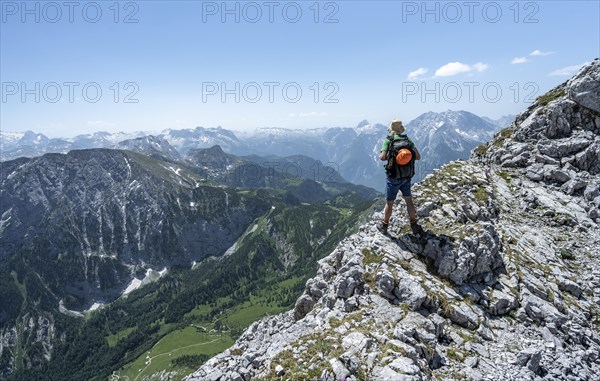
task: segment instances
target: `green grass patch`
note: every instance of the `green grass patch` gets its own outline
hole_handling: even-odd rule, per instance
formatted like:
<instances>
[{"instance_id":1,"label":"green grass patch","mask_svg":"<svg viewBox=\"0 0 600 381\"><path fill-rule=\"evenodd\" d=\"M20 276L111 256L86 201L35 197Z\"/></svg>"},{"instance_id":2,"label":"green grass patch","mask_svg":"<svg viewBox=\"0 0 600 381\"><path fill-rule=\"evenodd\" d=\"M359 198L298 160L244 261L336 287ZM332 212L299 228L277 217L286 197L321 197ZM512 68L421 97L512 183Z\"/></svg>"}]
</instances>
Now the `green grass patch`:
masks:
<instances>
[{"instance_id":1,"label":"green grass patch","mask_svg":"<svg viewBox=\"0 0 600 381\"><path fill-rule=\"evenodd\" d=\"M552 101L555 100L560 97L566 95L564 88L559 88L561 89L554 89L541 96L539 96L536 100L537 104L541 106L545 106Z\"/></svg>"},{"instance_id":2,"label":"green grass patch","mask_svg":"<svg viewBox=\"0 0 600 381\"><path fill-rule=\"evenodd\" d=\"M482 156L486 153L488 148L487 144L479 144L474 150L475 153L481 156Z\"/></svg>"},{"instance_id":3,"label":"green grass patch","mask_svg":"<svg viewBox=\"0 0 600 381\"><path fill-rule=\"evenodd\" d=\"M489 197L489 196L485 188L481 187L477 187L477 188L474 193L475 197L475 198L479 204L484 204L488 201Z\"/></svg>"},{"instance_id":4,"label":"green grass patch","mask_svg":"<svg viewBox=\"0 0 600 381\"><path fill-rule=\"evenodd\" d=\"M498 171L498 175L508 183L510 183L510 181L512 177L509 173L504 171L500 171L499 173Z\"/></svg>"},{"instance_id":5,"label":"green grass patch","mask_svg":"<svg viewBox=\"0 0 600 381\"><path fill-rule=\"evenodd\" d=\"M372 291L376 290L376 275L374 271L366 271L363 276L364 281L368 284Z\"/></svg>"},{"instance_id":6,"label":"green grass patch","mask_svg":"<svg viewBox=\"0 0 600 381\"><path fill-rule=\"evenodd\" d=\"M290 278L277 283L277 286L281 288L288 287L293 287L297 285L299 283L298 282L302 281L302 278L298 277L292 277L294 278Z\"/></svg>"},{"instance_id":7,"label":"green grass patch","mask_svg":"<svg viewBox=\"0 0 600 381\"><path fill-rule=\"evenodd\" d=\"M507 138L511 136L512 136L513 130L511 127L509 127L502 129L499 133L499 137L503 138Z\"/></svg>"},{"instance_id":8,"label":"green grass patch","mask_svg":"<svg viewBox=\"0 0 600 381\"><path fill-rule=\"evenodd\" d=\"M451 378L454 380L465 380L466 378L464 374L458 371L453 371L451 374Z\"/></svg>"},{"instance_id":9,"label":"green grass patch","mask_svg":"<svg viewBox=\"0 0 600 381\"><path fill-rule=\"evenodd\" d=\"M510 126L499 131L497 135L495 137L493 145L496 147L501 147L505 140L511 137L513 132L513 130Z\"/></svg>"},{"instance_id":10,"label":"green grass patch","mask_svg":"<svg viewBox=\"0 0 600 381\"><path fill-rule=\"evenodd\" d=\"M287 311L290 307L280 307L273 304L275 303L261 304L251 302L247 302L238 306L231 312L227 313L227 317L224 319L224 323L232 326L247 327L252 323L267 315L272 315Z\"/></svg>"},{"instance_id":11,"label":"green grass patch","mask_svg":"<svg viewBox=\"0 0 600 381\"><path fill-rule=\"evenodd\" d=\"M475 337L472 335L461 330L458 330L457 333L465 342L471 342L475 341Z\"/></svg>"},{"instance_id":12,"label":"green grass patch","mask_svg":"<svg viewBox=\"0 0 600 381\"><path fill-rule=\"evenodd\" d=\"M287 370L286 377L291 376L290 380L302 380L317 379L325 369L331 370L331 366L327 359L339 357L344 351L340 344L340 340L329 335L332 331L327 331L323 333L316 333L305 336L300 339L292 345L298 347L305 344L307 349L300 354L299 358L295 358L293 352L289 350L285 350L276 355L271 362L271 373L262 380L279 380L280 378L274 375L274 370L277 365L281 365ZM314 369L309 369L309 365L314 365ZM302 364L299 360L303 360Z\"/></svg>"},{"instance_id":13,"label":"green grass patch","mask_svg":"<svg viewBox=\"0 0 600 381\"><path fill-rule=\"evenodd\" d=\"M288 295L305 278L294 277L276 283L271 287L260 292L256 295L251 296L247 301L238 305L232 309L224 313L221 319L226 325L233 326L239 329L248 327L252 323L267 315L275 315L286 311L290 309L293 305L282 304L282 302L274 299L274 295L287 295L295 302L299 295Z\"/></svg>"},{"instance_id":14,"label":"green grass patch","mask_svg":"<svg viewBox=\"0 0 600 381\"><path fill-rule=\"evenodd\" d=\"M233 339L225 335L211 335L200 332L194 327L187 327L173 331L164 337L147 352L143 354L134 361L115 373L123 379L127 379L126 376L131 381L138 381L150 375L165 370L177 373L173 380L181 380L194 371L201 363L195 365L191 363L188 358L185 365L180 365L176 359L185 356L191 356L198 359L209 358L216 354L221 352L228 348L234 343Z\"/></svg>"},{"instance_id":15,"label":"green grass patch","mask_svg":"<svg viewBox=\"0 0 600 381\"><path fill-rule=\"evenodd\" d=\"M575 255L568 249L564 248L561 248L560 251L560 255L562 259L567 260L573 260L575 259Z\"/></svg>"},{"instance_id":16,"label":"green grass patch","mask_svg":"<svg viewBox=\"0 0 600 381\"><path fill-rule=\"evenodd\" d=\"M361 250L364 256L364 260L363 261L365 265L367 265L373 263L378 263L381 261L380 258L372 249L368 248L364 248Z\"/></svg>"},{"instance_id":17,"label":"green grass patch","mask_svg":"<svg viewBox=\"0 0 600 381\"><path fill-rule=\"evenodd\" d=\"M189 312L184 315L184 318L187 319L193 320L194 319L202 319L207 315L214 310L208 305L204 304L198 306Z\"/></svg>"},{"instance_id":18,"label":"green grass patch","mask_svg":"<svg viewBox=\"0 0 600 381\"><path fill-rule=\"evenodd\" d=\"M166 324L160 322L161 328L159 334L165 335L152 349L121 369L117 374L123 378L128 376L130 381L141 380L145 377L163 371L174 372L173 380L180 380L192 372L202 364L202 359L208 358L230 347L238 336L253 322L267 315L277 314L289 310L290 305L282 306L282 301L274 296L288 294L305 279L297 276L274 284L260 291L244 302L223 310L215 318L209 319L215 309L220 309L230 303L231 297L221 297L212 305L202 304L185 314L185 320L194 322L193 326L178 329L174 324ZM123 331L110 337L110 342L115 343L126 335ZM222 331L210 331L216 328Z\"/></svg>"},{"instance_id":19,"label":"green grass patch","mask_svg":"<svg viewBox=\"0 0 600 381\"><path fill-rule=\"evenodd\" d=\"M329 323L332 329L334 329L342 325L343 321L337 318L333 317L329 319Z\"/></svg>"},{"instance_id":20,"label":"green grass patch","mask_svg":"<svg viewBox=\"0 0 600 381\"><path fill-rule=\"evenodd\" d=\"M449 348L446 353L448 358L451 360L461 362L464 360L464 355L461 351L453 349L454 348Z\"/></svg>"}]
</instances>

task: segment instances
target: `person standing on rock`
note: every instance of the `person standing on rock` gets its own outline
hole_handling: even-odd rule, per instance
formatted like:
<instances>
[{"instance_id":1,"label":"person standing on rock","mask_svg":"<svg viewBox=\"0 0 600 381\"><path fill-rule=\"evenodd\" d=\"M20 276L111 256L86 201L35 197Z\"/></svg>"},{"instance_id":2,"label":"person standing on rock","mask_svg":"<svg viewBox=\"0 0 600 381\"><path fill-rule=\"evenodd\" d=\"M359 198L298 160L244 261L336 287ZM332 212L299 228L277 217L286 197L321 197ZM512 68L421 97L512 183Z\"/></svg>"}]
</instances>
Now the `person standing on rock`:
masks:
<instances>
[{"instance_id":1,"label":"person standing on rock","mask_svg":"<svg viewBox=\"0 0 600 381\"><path fill-rule=\"evenodd\" d=\"M383 220L378 223L377 227L380 232L387 234L389 223L392 213L394 202L397 196L400 191L406 203L411 229L414 234L423 235L424 231L417 222L416 210L413 201L411 190L411 180L415 172L415 161L420 159L420 154L414 143L404 134L405 128L400 120L394 119L390 124L388 131L389 134L384 140L381 150L380 159L388 162L385 166L386 172L386 191L385 189L386 202Z\"/></svg>"}]
</instances>

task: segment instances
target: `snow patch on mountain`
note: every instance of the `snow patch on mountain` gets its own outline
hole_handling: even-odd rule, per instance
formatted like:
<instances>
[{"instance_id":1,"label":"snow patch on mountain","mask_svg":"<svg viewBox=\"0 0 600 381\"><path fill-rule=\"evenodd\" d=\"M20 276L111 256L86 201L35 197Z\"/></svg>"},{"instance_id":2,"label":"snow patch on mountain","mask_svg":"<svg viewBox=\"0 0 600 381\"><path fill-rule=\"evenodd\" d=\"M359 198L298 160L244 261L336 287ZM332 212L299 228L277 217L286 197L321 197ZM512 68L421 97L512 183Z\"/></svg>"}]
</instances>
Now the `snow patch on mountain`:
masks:
<instances>
[{"instance_id":1,"label":"snow patch on mountain","mask_svg":"<svg viewBox=\"0 0 600 381\"><path fill-rule=\"evenodd\" d=\"M125 297L132 292L148 284L156 281L165 275L168 271L166 267L159 271L154 270L150 268L146 270L145 276L142 280L134 277L130 282L120 296Z\"/></svg>"}]
</instances>

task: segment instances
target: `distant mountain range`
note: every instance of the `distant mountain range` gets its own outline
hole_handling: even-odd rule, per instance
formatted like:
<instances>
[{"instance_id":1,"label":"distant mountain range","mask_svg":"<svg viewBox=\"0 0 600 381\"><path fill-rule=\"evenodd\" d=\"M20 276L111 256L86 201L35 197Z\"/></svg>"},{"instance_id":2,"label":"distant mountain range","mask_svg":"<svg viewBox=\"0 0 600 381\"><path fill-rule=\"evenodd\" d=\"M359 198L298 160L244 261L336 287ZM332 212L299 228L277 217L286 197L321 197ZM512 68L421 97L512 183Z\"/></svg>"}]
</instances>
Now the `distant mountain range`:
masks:
<instances>
[{"instance_id":1,"label":"distant mountain range","mask_svg":"<svg viewBox=\"0 0 600 381\"><path fill-rule=\"evenodd\" d=\"M0 160L4 161L21 157L36 157L48 152L65 153L74 149L97 148L108 148L127 149L153 156L159 156L173 160L179 160L193 150L208 148L219 145L223 151L238 156L248 155L285 157L292 155L304 155L319 161L326 167L338 171L346 181L382 190L384 178L383 164L378 158L382 140L387 134L387 126L380 124L372 124L365 120L354 127L342 127L307 129L260 128L253 132L235 132L218 127L175 130L169 129L155 135L144 132L122 133L97 132L92 134L79 135L72 138L48 138L42 134L29 131L22 133L0 132ZM474 147L489 140L496 131L511 124L515 116L506 116L496 120L478 117L467 111L448 111L440 113L428 112L406 124L408 134L416 143L424 157L417 167L416 182L434 169L452 160L467 158Z\"/></svg>"}]
</instances>

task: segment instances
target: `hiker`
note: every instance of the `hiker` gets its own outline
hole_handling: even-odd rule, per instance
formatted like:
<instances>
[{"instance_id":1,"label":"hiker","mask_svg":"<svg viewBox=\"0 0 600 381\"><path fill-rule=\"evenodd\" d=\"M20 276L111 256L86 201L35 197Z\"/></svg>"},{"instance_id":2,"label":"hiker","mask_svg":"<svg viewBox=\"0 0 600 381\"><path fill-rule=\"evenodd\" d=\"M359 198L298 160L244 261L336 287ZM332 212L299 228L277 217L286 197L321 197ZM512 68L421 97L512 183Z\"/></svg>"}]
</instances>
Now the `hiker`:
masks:
<instances>
[{"instance_id":1,"label":"hiker","mask_svg":"<svg viewBox=\"0 0 600 381\"><path fill-rule=\"evenodd\" d=\"M406 203L411 229L414 234L423 235L424 231L417 222L416 210L413 201L411 191L411 180L415 170L415 160L420 160L420 154L415 145L404 133L405 129L401 121L395 118L390 124L388 131L389 135L385 138L381 149L380 160L389 162L385 165L387 175L385 195L386 197L386 203L384 211L384 219L377 224L378 230L387 235L388 227L392 212L394 202L399 191L401 192Z\"/></svg>"}]
</instances>

